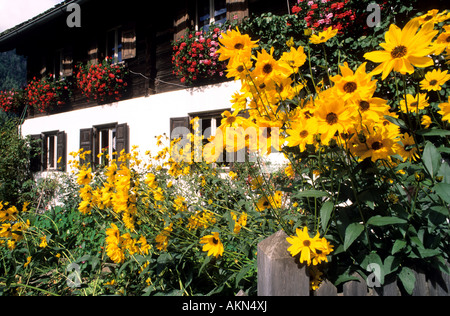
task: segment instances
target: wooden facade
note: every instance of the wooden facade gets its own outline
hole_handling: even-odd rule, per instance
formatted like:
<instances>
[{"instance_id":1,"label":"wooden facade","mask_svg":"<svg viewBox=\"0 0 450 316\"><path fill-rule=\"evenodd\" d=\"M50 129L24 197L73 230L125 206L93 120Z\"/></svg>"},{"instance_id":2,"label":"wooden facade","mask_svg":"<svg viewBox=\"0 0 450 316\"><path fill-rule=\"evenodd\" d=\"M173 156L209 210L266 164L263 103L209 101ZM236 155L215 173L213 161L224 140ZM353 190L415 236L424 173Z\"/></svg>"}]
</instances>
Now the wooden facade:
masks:
<instances>
[{"instance_id":1,"label":"wooden facade","mask_svg":"<svg viewBox=\"0 0 450 316\"><path fill-rule=\"evenodd\" d=\"M79 64L96 63L108 56L112 37L121 46L122 52L121 59L127 66L130 72L130 83L125 99L141 97L163 92L167 92L181 89L185 86L173 75L172 59L172 41L180 38L189 29L195 29L197 26L199 6L220 4L225 7L227 19L243 19L253 12L269 11L271 7L276 9L286 8L286 4L281 5L263 0L194 0L152 1L150 5L136 0L129 0L126 5L104 0L81 0L77 1L67 1L31 20L17 30L12 29L11 40L3 40L0 34L0 51L15 48L18 54L26 56L28 61L28 78L39 77L49 74L54 74L70 80L76 75L75 66ZM75 90L71 102L59 111L68 111L97 105L97 102L89 102L80 92ZM81 27L68 28L67 19L71 12L67 12L67 4L79 2L81 10Z\"/></svg>"}]
</instances>

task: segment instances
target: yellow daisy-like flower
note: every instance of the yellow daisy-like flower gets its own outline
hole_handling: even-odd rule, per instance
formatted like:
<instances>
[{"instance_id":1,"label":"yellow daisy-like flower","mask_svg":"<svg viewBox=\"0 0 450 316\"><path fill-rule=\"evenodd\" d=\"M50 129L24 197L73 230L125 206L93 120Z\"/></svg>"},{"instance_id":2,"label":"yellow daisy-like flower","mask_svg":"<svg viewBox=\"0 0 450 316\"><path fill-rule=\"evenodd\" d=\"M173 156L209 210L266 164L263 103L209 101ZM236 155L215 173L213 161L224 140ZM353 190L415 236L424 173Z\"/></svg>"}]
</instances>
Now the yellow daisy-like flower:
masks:
<instances>
[{"instance_id":1,"label":"yellow daisy-like flower","mask_svg":"<svg viewBox=\"0 0 450 316\"><path fill-rule=\"evenodd\" d=\"M27 256L27 261L24 265L25 269L31 262L32 257L30 255L28 258Z\"/></svg>"},{"instance_id":2,"label":"yellow daisy-like flower","mask_svg":"<svg viewBox=\"0 0 450 316\"><path fill-rule=\"evenodd\" d=\"M292 147L299 146L301 152L305 151L307 145L311 145L314 144L314 138L317 131L317 123L313 118L307 119L303 116L300 116L297 121L292 122L290 128L285 131L289 136L286 138L287 146Z\"/></svg>"},{"instance_id":3,"label":"yellow daisy-like flower","mask_svg":"<svg viewBox=\"0 0 450 316\"><path fill-rule=\"evenodd\" d=\"M251 58L252 49L258 47L257 42L259 41L252 41L248 34L242 35L238 28L235 30L230 30L227 32L222 34L220 41L221 46L217 53L220 54L219 61L224 61L230 59L230 62L237 60L241 62L245 61Z\"/></svg>"},{"instance_id":4,"label":"yellow daisy-like flower","mask_svg":"<svg viewBox=\"0 0 450 316\"><path fill-rule=\"evenodd\" d=\"M313 44L318 44L327 42L330 39L336 36L338 32L338 29L334 29L333 31L332 27L329 27L329 28L323 31L324 32L319 32L319 34L315 34L310 37L310 42Z\"/></svg>"},{"instance_id":5,"label":"yellow daisy-like flower","mask_svg":"<svg viewBox=\"0 0 450 316\"><path fill-rule=\"evenodd\" d=\"M317 249L323 248L322 241L319 237L319 233L318 232L314 238L309 237L308 228L304 226L303 230L296 228L296 236L292 236L285 239L292 245L287 249L293 257L300 253L300 264L305 262L309 265L311 265L312 261Z\"/></svg>"},{"instance_id":6,"label":"yellow daisy-like flower","mask_svg":"<svg viewBox=\"0 0 450 316\"><path fill-rule=\"evenodd\" d=\"M405 113L412 112L412 113L416 113L420 110L422 110L429 106L428 100L429 100L427 94L422 94L420 93L415 96L408 94L405 101L405 99L404 99L400 101L400 110Z\"/></svg>"},{"instance_id":7,"label":"yellow daisy-like flower","mask_svg":"<svg viewBox=\"0 0 450 316\"><path fill-rule=\"evenodd\" d=\"M414 66L422 68L434 65L432 58L428 57L435 49L431 46L432 40L438 32L437 29L435 32L433 23L426 23L420 29L420 22L416 19L412 19L402 30L395 25L391 25L388 32L385 35L385 43L379 44L385 51L375 51L364 54L364 58L376 63L382 63L372 71L374 75L382 73L382 80L384 80L393 70L402 74L410 74L414 73Z\"/></svg>"},{"instance_id":8,"label":"yellow daisy-like flower","mask_svg":"<svg viewBox=\"0 0 450 316\"><path fill-rule=\"evenodd\" d=\"M450 79L450 75L447 70L444 71L434 69L434 70L425 74L425 78L424 80L420 82L421 88L422 89L429 91L439 91L441 90L443 85Z\"/></svg>"},{"instance_id":9,"label":"yellow daisy-like flower","mask_svg":"<svg viewBox=\"0 0 450 316\"><path fill-rule=\"evenodd\" d=\"M302 47L297 48L291 47L290 52L285 52L281 57L280 61L285 63L291 68L294 73L298 72L298 70L306 61L306 55L304 52L304 48Z\"/></svg>"},{"instance_id":10,"label":"yellow daisy-like flower","mask_svg":"<svg viewBox=\"0 0 450 316\"><path fill-rule=\"evenodd\" d=\"M421 120L421 124L426 128L424 129L428 129L433 122L430 116L426 115L423 115L422 119Z\"/></svg>"},{"instance_id":11,"label":"yellow daisy-like flower","mask_svg":"<svg viewBox=\"0 0 450 316\"><path fill-rule=\"evenodd\" d=\"M224 247L219 237L219 233L213 231L212 235L208 235L201 238L200 243L200 244L204 244L202 251L208 252L207 256L214 256L217 258L218 256L222 256L224 251Z\"/></svg>"},{"instance_id":12,"label":"yellow daisy-like flower","mask_svg":"<svg viewBox=\"0 0 450 316\"><path fill-rule=\"evenodd\" d=\"M263 48L262 52L258 52L256 59L256 63L254 71L253 70L252 75L267 86L272 85L277 82L281 80L290 76L292 72L289 66L285 63L276 61L273 56L274 48L271 48L270 54Z\"/></svg>"},{"instance_id":13,"label":"yellow daisy-like flower","mask_svg":"<svg viewBox=\"0 0 450 316\"><path fill-rule=\"evenodd\" d=\"M354 120L354 111L350 106L346 106L342 100L336 98L330 99L326 97L323 97L316 101L316 106L319 106L314 113L314 117L317 121L317 131L321 136L321 141L327 145L329 141L337 132L340 134L345 133L349 128L353 126Z\"/></svg>"},{"instance_id":14,"label":"yellow daisy-like flower","mask_svg":"<svg viewBox=\"0 0 450 316\"><path fill-rule=\"evenodd\" d=\"M445 121L450 122L450 96L447 103L443 103L439 105L440 111L437 112L441 115L442 115L442 120Z\"/></svg>"},{"instance_id":15,"label":"yellow daisy-like flower","mask_svg":"<svg viewBox=\"0 0 450 316\"><path fill-rule=\"evenodd\" d=\"M358 67L358 68L354 73L349 67L346 61L343 66L340 66L340 68L342 75L337 75L329 79L335 83L336 90L339 96L343 98L345 101L356 96L367 98L372 96L376 89L376 85L377 81L375 80L372 81L372 75L366 73L366 63L364 63Z\"/></svg>"}]
</instances>

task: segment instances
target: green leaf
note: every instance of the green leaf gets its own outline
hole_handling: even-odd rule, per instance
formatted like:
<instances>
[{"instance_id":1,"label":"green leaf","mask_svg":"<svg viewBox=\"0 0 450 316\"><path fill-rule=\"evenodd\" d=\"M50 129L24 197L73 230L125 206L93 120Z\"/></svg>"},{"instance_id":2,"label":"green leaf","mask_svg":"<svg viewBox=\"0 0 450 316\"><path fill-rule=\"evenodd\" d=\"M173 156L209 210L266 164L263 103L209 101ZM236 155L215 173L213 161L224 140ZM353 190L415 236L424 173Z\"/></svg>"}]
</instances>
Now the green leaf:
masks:
<instances>
[{"instance_id":1,"label":"green leaf","mask_svg":"<svg viewBox=\"0 0 450 316\"><path fill-rule=\"evenodd\" d=\"M357 223L352 223L347 226L345 233L344 246L344 250L346 251L361 234L364 230L364 225Z\"/></svg>"},{"instance_id":2,"label":"green leaf","mask_svg":"<svg viewBox=\"0 0 450 316\"><path fill-rule=\"evenodd\" d=\"M426 168L431 176L434 177L437 173L439 170L441 166L441 160L442 160L441 156L439 152L436 148L431 142L427 142L427 143L424 150L422 160Z\"/></svg>"},{"instance_id":3,"label":"green leaf","mask_svg":"<svg viewBox=\"0 0 450 316\"><path fill-rule=\"evenodd\" d=\"M377 226L382 226L400 224L406 224L407 222L406 220L396 217L385 217L377 215L370 218L367 223L368 225Z\"/></svg>"},{"instance_id":4,"label":"green leaf","mask_svg":"<svg viewBox=\"0 0 450 316\"><path fill-rule=\"evenodd\" d=\"M445 202L450 203L450 184L444 183L439 183L434 186L435 191Z\"/></svg>"},{"instance_id":5,"label":"green leaf","mask_svg":"<svg viewBox=\"0 0 450 316\"><path fill-rule=\"evenodd\" d=\"M403 120L399 119L386 115L385 114L384 118L394 124L402 128L403 129L408 129L408 128Z\"/></svg>"},{"instance_id":6,"label":"green leaf","mask_svg":"<svg viewBox=\"0 0 450 316\"><path fill-rule=\"evenodd\" d=\"M407 244L405 240L396 240L392 248L391 254L393 255L397 253L404 248L405 248L406 244Z\"/></svg>"},{"instance_id":7,"label":"green leaf","mask_svg":"<svg viewBox=\"0 0 450 316\"><path fill-rule=\"evenodd\" d=\"M299 198L306 197L318 198L330 196L329 195L327 192L314 190L310 190L306 191L302 191L295 194L295 197Z\"/></svg>"},{"instance_id":8,"label":"green leaf","mask_svg":"<svg viewBox=\"0 0 450 316\"><path fill-rule=\"evenodd\" d=\"M448 136L450 135L450 131L446 130L438 129L423 129L425 130L420 130L415 133L422 136L441 136L443 137Z\"/></svg>"},{"instance_id":9,"label":"green leaf","mask_svg":"<svg viewBox=\"0 0 450 316\"><path fill-rule=\"evenodd\" d=\"M334 203L333 203L329 201L325 203L324 203L320 211L321 221L322 229L325 230L326 230L334 208Z\"/></svg>"},{"instance_id":10,"label":"green leaf","mask_svg":"<svg viewBox=\"0 0 450 316\"><path fill-rule=\"evenodd\" d=\"M414 271L407 267L403 267L398 276L403 285L403 286L409 295L412 295L414 289L416 278L414 272Z\"/></svg>"},{"instance_id":11,"label":"green leaf","mask_svg":"<svg viewBox=\"0 0 450 316\"><path fill-rule=\"evenodd\" d=\"M248 265L240 270L236 277L235 286L237 288L240 281L243 279L253 266L252 265Z\"/></svg>"}]
</instances>

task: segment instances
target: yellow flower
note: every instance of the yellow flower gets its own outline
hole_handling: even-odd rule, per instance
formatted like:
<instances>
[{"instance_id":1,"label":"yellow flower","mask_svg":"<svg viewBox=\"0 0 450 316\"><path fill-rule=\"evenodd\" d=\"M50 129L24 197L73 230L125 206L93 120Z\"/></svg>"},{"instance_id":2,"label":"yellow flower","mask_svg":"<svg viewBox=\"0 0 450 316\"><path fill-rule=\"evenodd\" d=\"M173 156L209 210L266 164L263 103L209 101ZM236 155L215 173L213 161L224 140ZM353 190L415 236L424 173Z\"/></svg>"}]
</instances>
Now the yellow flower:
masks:
<instances>
[{"instance_id":1,"label":"yellow flower","mask_svg":"<svg viewBox=\"0 0 450 316\"><path fill-rule=\"evenodd\" d=\"M398 134L396 131L385 128L381 128L376 126L369 126L361 132L365 135L356 135L352 138L356 140L355 147L351 148L351 151L362 160L370 157L373 162L375 162L379 159L386 159L391 156L395 155L397 151L399 146L397 143Z\"/></svg>"},{"instance_id":2,"label":"yellow flower","mask_svg":"<svg viewBox=\"0 0 450 316\"><path fill-rule=\"evenodd\" d=\"M41 242L39 246L41 248L46 248L48 246L47 237L45 236L40 238Z\"/></svg>"},{"instance_id":3,"label":"yellow flower","mask_svg":"<svg viewBox=\"0 0 450 316\"><path fill-rule=\"evenodd\" d=\"M281 191L276 191L274 195L267 195L261 196L256 205L258 210L261 211L268 209L276 209L281 207L283 194Z\"/></svg>"},{"instance_id":4,"label":"yellow flower","mask_svg":"<svg viewBox=\"0 0 450 316\"><path fill-rule=\"evenodd\" d=\"M422 120L421 118L421 123L427 130L433 122L432 121L431 117L427 115L423 115Z\"/></svg>"},{"instance_id":5,"label":"yellow flower","mask_svg":"<svg viewBox=\"0 0 450 316\"><path fill-rule=\"evenodd\" d=\"M258 52L256 59L256 63L255 68L251 75L258 79L261 83L267 86L273 85L279 81L290 76L292 72L289 66L285 63L276 61L273 56L274 48L271 49L269 54L264 48L262 52Z\"/></svg>"},{"instance_id":6,"label":"yellow flower","mask_svg":"<svg viewBox=\"0 0 450 316\"><path fill-rule=\"evenodd\" d=\"M384 114L391 109L389 105L388 105L386 100L375 97L371 98L355 98L349 101L355 105L355 107L358 111L362 122L370 121L375 123L380 121L380 120L384 119Z\"/></svg>"},{"instance_id":7,"label":"yellow flower","mask_svg":"<svg viewBox=\"0 0 450 316\"><path fill-rule=\"evenodd\" d=\"M223 61L229 59L232 61L237 60L241 62L251 58L252 49L258 47L258 45L256 45L257 41L252 41L249 35L246 34L244 35L241 34L238 28L235 30L230 30L222 34L220 41L221 46L217 53L220 54L219 61Z\"/></svg>"},{"instance_id":8,"label":"yellow flower","mask_svg":"<svg viewBox=\"0 0 450 316\"><path fill-rule=\"evenodd\" d=\"M334 29L333 31L332 27L330 27L322 32L321 33L320 31L318 35L315 34L310 37L310 42L313 44L318 44L327 42L330 39L336 36L338 32L338 29Z\"/></svg>"},{"instance_id":9,"label":"yellow flower","mask_svg":"<svg viewBox=\"0 0 450 316\"><path fill-rule=\"evenodd\" d=\"M366 73L366 63L364 63L358 67L358 68L354 73L349 67L346 61L343 66L340 66L340 68L342 75L337 75L330 78L335 84L338 96L339 96L345 101L356 96L362 98L370 98L376 90L376 80L372 81L372 75Z\"/></svg>"},{"instance_id":10,"label":"yellow flower","mask_svg":"<svg viewBox=\"0 0 450 316\"><path fill-rule=\"evenodd\" d=\"M24 265L25 269L31 262L32 257L30 255L28 258L27 256L27 261Z\"/></svg>"},{"instance_id":11,"label":"yellow flower","mask_svg":"<svg viewBox=\"0 0 450 316\"><path fill-rule=\"evenodd\" d=\"M434 70L425 74L425 78L424 80L420 82L421 88L422 89L429 91L439 91L442 89L442 85L443 85L450 79L450 75L447 70L442 72L439 68L438 70L434 69Z\"/></svg>"},{"instance_id":12,"label":"yellow flower","mask_svg":"<svg viewBox=\"0 0 450 316\"><path fill-rule=\"evenodd\" d=\"M304 116L300 116L296 121L291 122L291 127L285 131L289 136L286 138L287 146L292 147L299 146L301 152L305 151L307 145L312 145L314 142L314 137L318 130L317 128L317 124L316 120L311 118L307 120Z\"/></svg>"},{"instance_id":13,"label":"yellow flower","mask_svg":"<svg viewBox=\"0 0 450 316\"><path fill-rule=\"evenodd\" d=\"M445 121L450 122L450 96L447 103L443 103L439 105L440 111L437 112L441 115L442 115L442 120Z\"/></svg>"},{"instance_id":14,"label":"yellow flower","mask_svg":"<svg viewBox=\"0 0 450 316\"><path fill-rule=\"evenodd\" d=\"M399 146L398 154L402 157L404 161L408 160L413 161L411 160L416 160L418 157L417 151L417 147L415 145L415 141L413 137L407 133L405 133L404 135L403 133L401 140L402 146Z\"/></svg>"},{"instance_id":15,"label":"yellow flower","mask_svg":"<svg viewBox=\"0 0 450 316\"><path fill-rule=\"evenodd\" d=\"M428 57L434 50L431 41L438 32L434 30L434 25L431 23L425 23L419 31L420 24L417 19L412 19L402 30L395 25L391 25L388 32L385 35L385 43L379 44L385 51L375 51L364 54L364 58L376 63L382 63L372 71L374 75L382 73L382 80L384 80L390 73L393 70L402 74L410 74L414 73L414 66L422 68L434 65L432 58Z\"/></svg>"},{"instance_id":16,"label":"yellow flower","mask_svg":"<svg viewBox=\"0 0 450 316\"><path fill-rule=\"evenodd\" d=\"M428 96L425 94L420 93L415 96L408 94L405 101L405 99L404 99L400 101L400 110L405 113L418 113L419 110L422 110L429 106L428 100Z\"/></svg>"},{"instance_id":17,"label":"yellow flower","mask_svg":"<svg viewBox=\"0 0 450 316\"><path fill-rule=\"evenodd\" d=\"M227 64L227 68L226 72L227 72L226 78L235 78L235 80L245 80L251 69L253 65L252 61L250 59L243 61L237 60L239 59L233 59L235 60L230 61L228 65Z\"/></svg>"},{"instance_id":18,"label":"yellow flower","mask_svg":"<svg viewBox=\"0 0 450 316\"><path fill-rule=\"evenodd\" d=\"M213 231L212 235L208 235L201 238L200 240L200 244L204 244L202 251L208 252L207 256L214 256L217 258L218 256L222 256L224 251L224 247L219 237L219 233Z\"/></svg>"},{"instance_id":19,"label":"yellow flower","mask_svg":"<svg viewBox=\"0 0 450 316\"><path fill-rule=\"evenodd\" d=\"M339 134L345 133L349 128L353 126L354 118L354 112L351 107L345 105L343 101L341 101L337 98L331 98L331 100L325 96L316 101L316 106L319 106L314 113L314 117L317 123L317 131L321 136L321 140L326 146L338 131Z\"/></svg>"},{"instance_id":20,"label":"yellow flower","mask_svg":"<svg viewBox=\"0 0 450 316\"><path fill-rule=\"evenodd\" d=\"M309 265L311 265L313 257L315 256L317 249L323 249L322 241L319 237L319 233L318 232L314 238L309 237L308 228L304 226L303 230L296 228L296 236L292 236L285 239L292 245L287 249L293 257L300 253L300 264L305 262Z\"/></svg>"},{"instance_id":21,"label":"yellow flower","mask_svg":"<svg viewBox=\"0 0 450 316\"><path fill-rule=\"evenodd\" d=\"M91 168L87 169L86 167L83 167L79 172L77 180L77 183L80 185L87 185L91 182L92 178L92 170Z\"/></svg>"},{"instance_id":22,"label":"yellow flower","mask_svg":"<svg viewBox=\"0 0 450 316\"><path fill-rule=\"evenodd\" d=\"M170 233L173 231L173 223L171 223L168 227L164 228L164 229L160 234L155 237L155 240L157 244L156 246L158 250L163 251L167 250L167 245L168 247Z\"/></svg>"},{"instance_id":23,"label":"yellow flower","mask_svg":"<svg viewBox=\"0 0 450 316\"><path fill-rule=\"evenodd\" d=\"M284 62L287 66L291 68L294 73L297 73L299 68L305 64L306 60L306 56L304 52L304 48L300 47L297 49L293 47L291 47L290 52L285 52L281 57L280 62Z\"/></svg>"}]
</instances>

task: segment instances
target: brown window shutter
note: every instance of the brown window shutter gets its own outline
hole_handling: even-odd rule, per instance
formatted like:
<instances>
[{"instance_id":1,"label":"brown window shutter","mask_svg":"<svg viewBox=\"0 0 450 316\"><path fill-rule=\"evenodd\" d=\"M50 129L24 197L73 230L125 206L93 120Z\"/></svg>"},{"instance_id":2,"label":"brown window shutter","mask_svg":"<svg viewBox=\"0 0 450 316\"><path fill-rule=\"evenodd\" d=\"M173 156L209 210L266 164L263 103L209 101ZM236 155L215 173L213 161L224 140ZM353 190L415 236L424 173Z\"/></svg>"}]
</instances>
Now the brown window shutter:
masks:
<instances>
[{"instance_id":1,"label":"brown window shutter","mask_svg":"<svg viewBox=\"0 0 450 316\"><path fill-rule=\"evenodd\" d=\"M188 11L187 6L183 8L180 8L176 15L174 23L175 32L174 39L176 41L186 34L186 30L189 26L190 22L190 19Z\"/></svg>"},{"instance_id":2,"label":"brown window shutter","mask_svg":"<svg viewBox=\"0 0 450 316\"><path fill-rule=\"evenodd\" d=\"M67 144L67 136L65 132L58 132L57 137L57 160L58 158L57 169L59 171L66 171L66 160L67 150L66 152Z\"/></svg>"},{"instance_id":3,"label":"brown window shutter","mask_svg":"<svg viewBox=\"0 0 450 316\"><path fill-rule=\"evenodd\" d=\"M88 129L82 129L80 132L80 149L83 149L83 152L90 151L91 151L91 154L85 156L85 160L80 160L81 164L94 162L92 158L94 153L94 148L93 144L94 140L94 130L95 129L92 128Z\"/></svg>"},{"instance_id":4,"label":"brown window shutter","mask_svg":"<svg viewBox=\"0 0 450 316\"><path fill-rule=\"evenodd\" d=\"M121 152L124 149L125 153L129 153L129 129L127 124L118 124L116 128L116 150L119 156Z\"/></svg>"},{"instance_id":5,"label":"brown window shutter","mask_svg":"<svg viewBox=\"0 0 450 316\"><path fill-rule=\"evenodd\" d=\"M134 26L128 28L123 31L122 32L122 46L123 44L122 53L122 59L124 60L131 59L136 57L136 49L137 51L136 42L136 31Z\"/></svg>"},{"instance_id":6,"label":"brown window shutter","mask_svg":"<svg viewBox=\"0 0 450 316\"><path fill-rule=\"evenodd\" d=\"M91 64L97 64L100 56L99 53L99 46L97 41L92 41L89 46L88 53L88 63Z\"/></svg>"},{"instance_id":7,"label":"brown window shutter","mask_svg":"<svg viewBox=\"0 0 450 316\"><path fill-rule=\"evenodd\" d=\"M70 48L66 49L65 48L63 52L62 69L62 73L64 77L69 77L73 75L73 50Z\"/></svg>"},{"instance_id":8,"label":"brown window shutter","mask_svg":"<svg viewBox=\"0 0 450 316\"><path fill-rule=\"evenodd\" d=\"M249 16L249 13L248 0L226 0L227 6L227 19L228 21L232 21L236 19L240 21L242 21L244 18Z\"/></svg>"},{"instance_id":9,"label":"brown window shutter","mask_svg":"<svg viewBox=\"0 0 450 316\"><path fill-rule=\"evenodd\" d=\"M173 140L179 138L184 138L189 132L190 134L190 118L188 117L181 117L179 118L171 118L170 121L170 139Z\"/></svg>"},{"instance_id":10,"label":"brown window shutter","mask_svg":"<svg viewBox=\"0 0 450 316\"><path fill-rule=\"evenodd\" d=\"M31 172L39 172L43 171L42 155L43 153L43 142L42 135L40 134L38 135L32 135L30 136L31 142L31 149L30 168Z\"/></svg>"}]
</instances>

